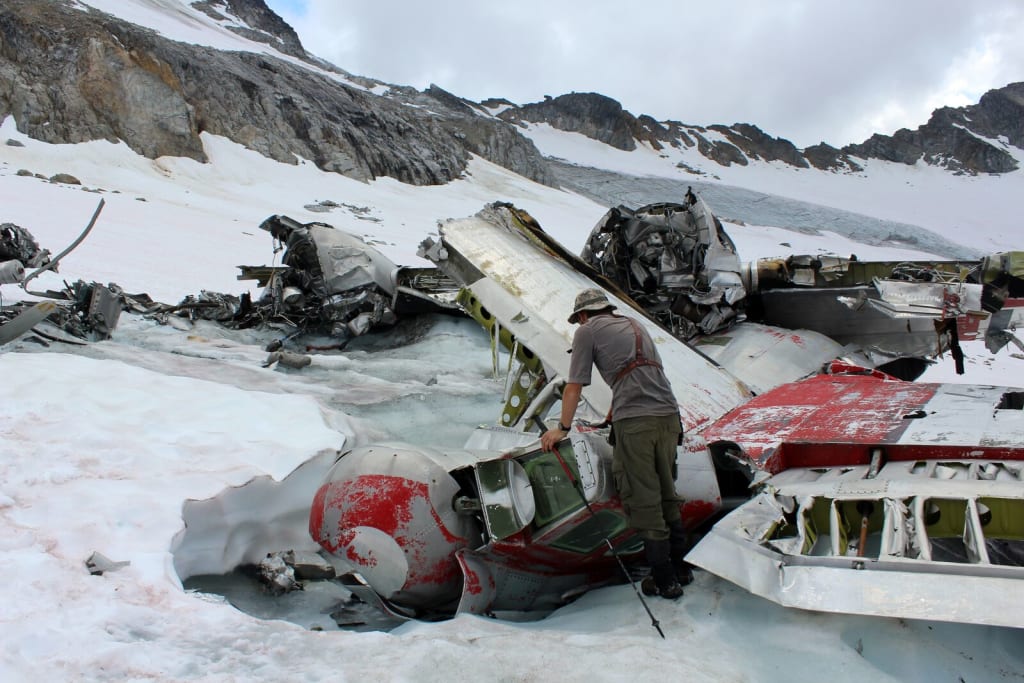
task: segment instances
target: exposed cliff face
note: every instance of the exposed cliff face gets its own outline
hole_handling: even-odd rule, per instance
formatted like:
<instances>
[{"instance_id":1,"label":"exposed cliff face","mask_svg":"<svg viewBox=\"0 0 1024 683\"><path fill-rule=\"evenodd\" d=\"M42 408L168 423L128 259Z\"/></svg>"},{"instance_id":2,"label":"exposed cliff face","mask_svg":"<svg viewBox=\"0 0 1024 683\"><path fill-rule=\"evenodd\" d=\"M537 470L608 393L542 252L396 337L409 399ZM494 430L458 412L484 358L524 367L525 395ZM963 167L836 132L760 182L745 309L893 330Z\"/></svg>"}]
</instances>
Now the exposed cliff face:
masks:
<instances>
[{"instance_id":1,"label":"exposed cliff face","mask_svg":"<svg viewBox=\"0 0 1024 683\"><path fill-rule=\"evenodd\" d=\"M498 116L509 121L544 122L560 130L579 133L624 151L635 150L634 132L637 128L637 119L624 110L618 102L608 97L595 93L574 93L548 99L544 101L506 110Z\"/></svg>"},{"instance_id":2,"label":"exposed cliff face","mask_svg":"<svg viewBox=\"0 0 1024 683\"><path fill-rule=\"evenodd\" d=\"M538 182L552 182L547 166L532 143L507 124L475 110L431 97L429 108L409 107L409 97L429 96L396 88L394 97L381 97L332 74L255 53L229 52L167 40L150 30L59 0L5 0L0 9L0 117L13 115L20 131L51 143L71 143L97 139L120 140L147 157L184 156L205 161L200 133L207 132L228 138L281 162L295 163L300 156L326 169L364 180L386 175L413 184L442 184L460 176L472 152ZM258 0L229 0L202 3L206 14L230 14L255 23L268 42L284 44L291 54L307 58L296 36Z\"/></svg>"},{"instance_id":3,"label":"exposed cliff face","mask_svg":"<svg viewBox=\"0 0 1024 683\"><path fill-rule=\"evenodd\" d=\"M558 129L580 133L623 150L634 150L636 140L648 142L654 149L696 147L703 156L723 166L746 165L753 160L779 161L800 168L812 167L832 171L859 171L863 168L853 158L872 158L907 164L921 161L961 173L1004 173L1018 168L1013 157L994 140L1002 136L1013 146L1024 148L1024 82L988 92L977 105L957 109L947 108L936 110L928 123L914 131L903 129L891 136L875 135L863 143L838 149L824 143L801 150L787 140L770 136L752 124L697 126L674 121L658 122L648 116L635 117L614 100L594 93L564 95L535 104L507 108L499 115L508 121L546 123Z\"/></svg>"},{"instance_id":4,"label":"exposed cliff face","mask_svg":"<svg viewBox=\"0 0 1024 683\"><path fill-rule=\"evenodd\" d=\"M282 19L267 7L262 0L198 0L191 5L217 20L223 20L227 18L225 14L233 15L245 23L245 27L229 26L230 29L251 40L267 43L283 53L310 60L294 30Z\"/></svg>"},{"instance_id":5,"label":"exposed cliff face","mask_svg":"<svg viewBox=\"0 0 1024 683\"><path fill-rule=\"evenodd\" d=\"M944 167L956 172L975 173L1000 173L1016 170L1017 164L1009 153L991 142L1003 135L1012 146L1024 149L1024 81L985 93L978 104L955 109L946 107L935 110L927 123L916 130L901 129L891 136L874 135L862 144L846 146L843 151L852 155L911 164L921 159L930 164Z\"/></svg>"}]
</instances>

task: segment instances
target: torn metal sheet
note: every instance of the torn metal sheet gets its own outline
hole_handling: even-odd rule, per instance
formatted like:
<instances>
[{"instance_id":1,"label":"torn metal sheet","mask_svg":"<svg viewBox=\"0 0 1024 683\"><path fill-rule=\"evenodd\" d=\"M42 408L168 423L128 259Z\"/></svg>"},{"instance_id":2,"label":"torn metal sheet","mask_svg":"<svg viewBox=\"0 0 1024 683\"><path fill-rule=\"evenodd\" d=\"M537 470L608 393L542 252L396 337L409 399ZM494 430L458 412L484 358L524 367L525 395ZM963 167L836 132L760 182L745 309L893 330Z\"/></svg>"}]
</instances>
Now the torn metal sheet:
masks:
<instances>
[{"instance_id":1,"label":"torn metal sheet","mask_svg":"<svg viewBox=\"0 0 1024 683\"><path fill-rule=\"evenodd\" d=\"M721 224L702 200L689 191L683 204L664 203L648 205L635 210L622 206L610 210L596 225L581 254L582 260L616 284L670 332L681 339L688 339L698 334L710 334L731 323L741 312L735 305L747 295L741 276L742 268L734 245Z\"/></svg>"},{"instance_id":2,"label":"torn metal sheet","mask_svg":"<svg viewBox=\"0 0 1024 683\"><path fill-rule=\"evenodd\" d=\"M834 359L845 358L863 366L870 366L874 363L855 350L850 349L822 334L808 330L788 330L752 323L741 323L709 335L700 336L690 341L694 348L728 370L754 392L759 394L778 386L781 381L796 380L819 372Z\"/></svg>"},{"instance_id":3,"label":"torn metal sheet","mask_svg":"<svg viewBox=\"0 0 1024 683\"><path fill-rule=\"evenodd\" d=\"M323 223L300 223L284 215L273 215L264 220L260 227L272 235L276 252L283 250L282 266L242 266L239 279L254 279L264 288L257 299L207 292L187 298L176 306L156 305L146 312L163 319L170 315L209 319L240 328L264 325L284 326L291 329L290 337L305 334L327 335L336 339L336 348L341 348L352 338L393 326L401 316L432 312L459 312L454 303L456 286L436 270L398 266L362 239Z\"/></svg>"},{"instance_id":4,"label":"torn metal sheet","mask_svg":"<svg viewBox=\"0 0 1024 683\"><path fill-rule=\"evenodd\" d=\"M57 305L50 301L43 301L21 309L12 317L0 323L0 345L13 341L30 331L34 326L47 318L56 311Z\"/></svg>"},{"instance_id":5,"label":"torn metal sheet","mask_svg":"<svg viewBox=\"0 0 1024 683\"><path fill-rule=\"evenodd\" d=\"M749 319L789 328L798 326L818 331L845 345L858 347L876 363L904 379L916 379L927 363L949 350L957 357L960 342L984 337L991 352L999 351L1012 337L1009 330L1024 319L1024 281L1005 268L1013 269L1014 260L1008 256L971 261L865 262L854 258L792 256L782 259L763 259L749 266L745 276L749 293L745 310ZM918 363L899 362L913 359Z\"/></svg>"},{"instance_id":6,"label":"torn metal sheet","mask_svg":"<svg viewBox=\"0 0 1024 683\"><path fill-rule=\"evenodd\" d=\"M875 278L872 283L878 294L879 300L871 302L881 309L889 312L892 317L905 318L917 315L928 315L938 318L958 317L982 310L982 285L961 282L945 283L935 283L913 282Z\"/></svg>"},{"instance_id":7,"label":"torn metal sheet","mask_svg":"<svg viewBox=\"0 0 1024 683\"><path fill-rule=\"evenodd\" d=\"M903 357L931 359L948 349L948 342L943 344L934 324L941 316L919 311L905 315L895 315L893 310L873 296L874 287L860 287L823 290L815 289L768 290L760 293L759 298L764 320L770 320L772 325L785 328L802 327L824 335L845 346L853 346L874 358L873 365L879 365Z\"/></svg>"},{"instance_id":8,"label":"torn metal sheet","mask_svg":"<svg viewBox=\"0 0 1024 683\"><path fill-rule=\"evenodd\" d=\"M718 457L746 463L749 471L772 474L755 482L757 494L721 520L688 556L688 560L779 604L806 609L1022 627L1018 583L1024 576L1024 390L1003 387L916 384L868 375L814 377L761 395L703 432Z\"/></svg>"},{"instance_id":9,"label":"torn metal sheet","mask_svg":"<svg viewBox=\"0 0 1024 683\"><path fill-rule=\"evenodd\" d=\"M621 206L610 210L595 227L581 253L582 260L633 300L656 321L681 340L691 341L718 335L745 321L822 334L862 355L862 360L907 379L915 379L932 360L951 350L961 372L959 341L984 337L993 352L1013 339L1012 328L1024 319L1024 281L1020 277L1022 257L1013 252L975 261L870 262L829 255L794 255L742 264L730 238L704 202L689 192L683 204L654 204L634 209ZM1004 310L1009 312L989 325L993 315Z\"/></svg>"},{"instance_id":10,"label":"torn metal sheet","mask_svg":"<svg viewBox=\"0 0 1024 683\"><path fill-rule=\"evenodd\" d=\"M124 304L122 293L116 285L105 286L79 280L59 292L49 291L44 293L48 300L35 304L25 301L15 303L0 310L0 322L9 332L16 329L16 321L23 315L22 321L33 320L29 327L20 331L18 336L25 334L45 319L48 326L77 339L88 341L99 341L110 338L117 326ZM33 331L35 337L59 341L64 339L44 333L41 326ZM39 311L45 305L46 315L41 317L31 311Z\"/></svg>"},{"instance_id":11,"label":"torn metal sheet","mask_svg":"<svg viewBox=\"0 0 1024 683\"><path fill-rule=\"evenodd\" d=\"M551 610L583 590L613 581L620 569L605 540L624 553L635 553L640 546L615 498L611 475L611 449L606 443L575 434L554 453L541 452L535 436L526 437L528 444L497 451L469 450L442 454L408 446L358 448L342 456L317 493L310 519L310 534L390 605L399 606L419 616L441 612L467 611L484 614L500 610ZM481 428L475 442L494 446L524 441L523 434L509 430Z\"/></svg>"},{"instance_id":12,"label":"torn metal sheet","mask_svg":"<svg viewBox=\"0 0 1024 683\"><path fill-rule=\"evenodd\" d=\"M733 444L761 470L774 474L797 467L868 464L872 448L883 448L888 459L1024 459L1024 412L1020 408L1024 390L1002 387L913 383L862 374L820 375L783 386L758 396L703 431L707 441Z\"/></svg>"},{"instance_id":13,"label":"torn metal sheet","mask_svg":"<svg viewBox=\"0 0 1024 683\"><path fill-rule=\"evenodd\" d=\"M91 575L100 576L106 573L115 571L131 565L131 561L116 561L112 560L101 553L95 551L85 560L85 564Z\"/></svg>"},{"instance_id":14,"label":"torn metal sheet","mask_svg":"<svg viewBox=\"0 0 1024 683\"><path fill-rule=\"evenodd\" d=\"M34 292L26 287L30 281L45 271L56 272L60 260L76 248L92 230L105 204L101 199L87 226L73 242L52 259L49 250L40 248L28 230L7 222L0 226L0 284L18 284L31 295L54 300L35 303L21 301L0 309L0 323L5 331L0 337L6 343L33 330L33 340L46 344L47 340L73 343L65 338L48 334L34 327L45 319L48 324L75 338L92 341L108 339L115 329L125 302L125 297L119 287L112 283L106 286L79 280L60 291ZM26 273L26 267L34 268L31 272Z\"/></svg>"},{"instance_id":15,"label":"torn metal sheet","mask_svg":"<svg viewBox=\"0 0 1024 683\"><path fill-rule=\"evenodd\" d=\"M25 273L24 265L19 260L9 260L7 261L0 261L0 284L9 284L20 283L24 279Z\"/></svg>"},{"instance_id":16,"label":"torn metal sheet","mask_svg":"<svg viewBox=\"0 0 1024 683\"><path fill-rule=\"evenodd\" d=\"M29 231L12 223L2 223L0 227L0 262L6 262L15 261L21 264L22 268L37 268L49 263L50 250L42 249ZM20 282L22 277L16 281Z\"/></svg>"},{"instance_id":17,"label":"torn metal sheet","mask_svg":"<svg viewBox=\"0 0 1024 683\"><path fill-rule=\"evenodd\" d=\"M1018 586L1024 578L1024 492L1020 461L1007 466L997 462L949 463L962 469L962 476L940 477L944 464L935 461L887 462L873 479L866 479L866 467L791 469L765 482L759 495L721 520L688 555L686 559L761 596L785 606L811 610L1019 627L1024 600ZM1000 478L987 479L968 475L973 471L998 470Z\"/></svg>"}]
</instances>

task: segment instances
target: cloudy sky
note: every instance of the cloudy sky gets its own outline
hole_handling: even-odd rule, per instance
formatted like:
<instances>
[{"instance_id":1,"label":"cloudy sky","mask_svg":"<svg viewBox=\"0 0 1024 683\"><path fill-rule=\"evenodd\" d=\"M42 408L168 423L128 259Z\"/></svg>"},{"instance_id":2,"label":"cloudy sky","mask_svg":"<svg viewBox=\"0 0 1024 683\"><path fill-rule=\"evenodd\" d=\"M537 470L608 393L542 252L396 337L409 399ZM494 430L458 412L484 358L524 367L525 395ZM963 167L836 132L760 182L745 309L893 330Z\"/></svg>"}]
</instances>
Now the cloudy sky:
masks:
<instances>
[{"instance_id":1,"label":"cloudy sky","mask_svg":"<svg viewBox=\"0 0 1024 683\"><path fill-rule=\"evenodd\" d=\"M974 104L987 90L1024 80L1024 2L1017 0L724 0L698 3L686 0L519 0L515 2L378 0L266 0L267 4L296 29L307 50L355 74L422 89L433 83L470 100L501 96L520 104L570 92L599 92L614 98L632 113L699 124L747 122L803 147L822 141L838 146L925 123L935 107Z\"/></svg>"}]
</instances>

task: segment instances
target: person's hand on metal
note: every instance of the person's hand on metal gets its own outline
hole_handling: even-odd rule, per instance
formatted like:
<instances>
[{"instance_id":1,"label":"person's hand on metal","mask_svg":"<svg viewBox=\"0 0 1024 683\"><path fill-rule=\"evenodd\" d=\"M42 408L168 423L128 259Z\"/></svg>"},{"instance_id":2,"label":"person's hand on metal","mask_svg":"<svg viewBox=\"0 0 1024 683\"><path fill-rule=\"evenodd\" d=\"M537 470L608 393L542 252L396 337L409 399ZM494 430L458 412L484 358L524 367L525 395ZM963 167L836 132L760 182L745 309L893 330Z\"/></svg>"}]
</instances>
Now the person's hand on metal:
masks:
<instances>
[{"instance_id":1,"label":"person's hand on metal","mask_svg":"<svg viewBox=\"0 0 1024 683\"><path fill-rule=\"evenodd\" d=\"M541 437L541 446L543 451L548 452L553 451L559 442L567 436L569 430L563 430L559 427L558 427L547 430Z\"/></svg>"}]
</instances>

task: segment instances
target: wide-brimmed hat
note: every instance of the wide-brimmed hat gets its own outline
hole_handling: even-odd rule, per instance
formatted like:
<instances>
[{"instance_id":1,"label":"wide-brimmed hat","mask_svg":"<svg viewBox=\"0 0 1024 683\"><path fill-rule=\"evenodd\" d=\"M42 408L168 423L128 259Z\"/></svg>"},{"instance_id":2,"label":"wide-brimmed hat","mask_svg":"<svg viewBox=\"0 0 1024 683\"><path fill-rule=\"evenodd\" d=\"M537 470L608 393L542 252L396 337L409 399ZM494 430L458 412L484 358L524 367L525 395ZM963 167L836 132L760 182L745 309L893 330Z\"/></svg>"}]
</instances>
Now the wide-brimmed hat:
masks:
<instances>
[{"instance_id":1,"label":"wide-brimmed hat","mask_svg":"<svg viewBox=\"0 0 1024 683\"><path fill-rule=\"evenodd\" d=\"M592 288L581 291L576 297L572 313L568 319L568 323L575 324L578 320L579 313L586 311L592 311L613 310L618 308L610 302L604 292L595 288Z\"/></svg>"}]
</instances>

